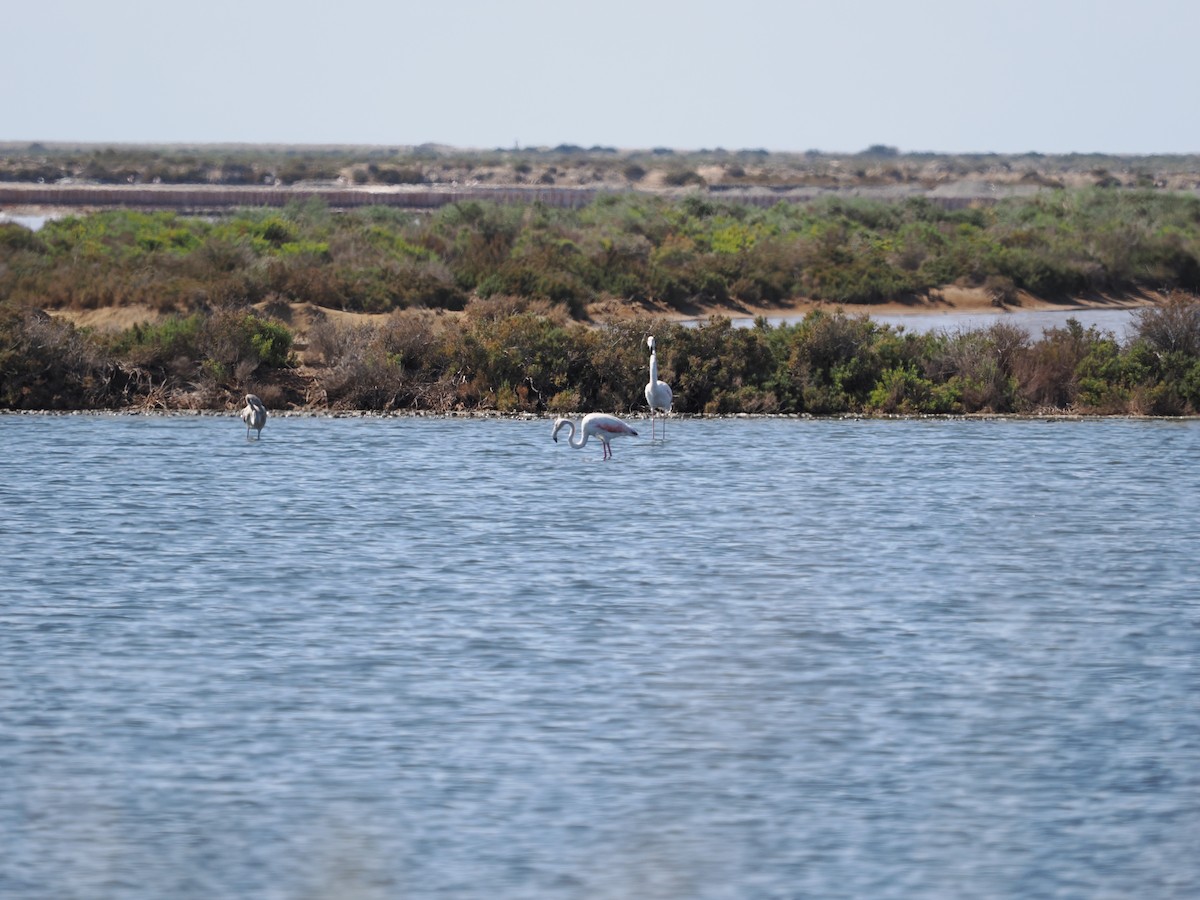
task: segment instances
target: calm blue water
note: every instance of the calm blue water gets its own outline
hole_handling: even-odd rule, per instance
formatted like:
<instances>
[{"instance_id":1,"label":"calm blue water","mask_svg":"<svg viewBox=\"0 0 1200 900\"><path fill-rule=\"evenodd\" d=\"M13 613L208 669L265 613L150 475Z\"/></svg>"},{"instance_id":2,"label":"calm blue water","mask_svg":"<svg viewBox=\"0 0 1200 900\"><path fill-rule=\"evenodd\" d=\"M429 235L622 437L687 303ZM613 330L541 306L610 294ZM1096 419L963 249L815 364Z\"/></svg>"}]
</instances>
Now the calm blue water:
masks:
<instances>
[{"instance_id":1,"label":"calm blue water","mask_svg":"<svg viewBox=\"0 0 1200 900\"><path fill-rule=\"evenodd\" d=\"M1200 895L1200 473L1200 422L675 420L664 443L624 438L610 461L551 442L549 421L273 418L256 443L234 417L0 416L0 896L7 898L632 898L1195 897Z\"/></svg>"}]
</instances>

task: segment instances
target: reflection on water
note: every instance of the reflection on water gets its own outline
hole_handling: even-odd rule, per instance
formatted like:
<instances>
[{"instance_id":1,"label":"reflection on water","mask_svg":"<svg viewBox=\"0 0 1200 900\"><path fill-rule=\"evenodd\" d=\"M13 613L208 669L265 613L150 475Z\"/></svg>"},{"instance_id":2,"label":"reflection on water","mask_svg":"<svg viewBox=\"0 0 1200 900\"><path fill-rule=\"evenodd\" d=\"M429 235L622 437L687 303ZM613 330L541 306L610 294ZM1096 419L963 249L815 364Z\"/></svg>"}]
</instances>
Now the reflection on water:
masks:
<instances>
[{"instance_id":1,"label":"reflection on water","mask_svg":"<svg viewBox=\"0 0 1200 900\"><path fill-rule=\"evenodd\" d=\"M1199 422L679 420L664 444L637 437L615 447L613 460L551 442L549 421L274 417L256 442L235 417L0 416L0 528L5 560L0 607L0 834L0 894L6 898L583 897L647 898L1196 896L1200 891L1200 693L1200 593L1196 586Z\"/></svg>"}]
</instances>

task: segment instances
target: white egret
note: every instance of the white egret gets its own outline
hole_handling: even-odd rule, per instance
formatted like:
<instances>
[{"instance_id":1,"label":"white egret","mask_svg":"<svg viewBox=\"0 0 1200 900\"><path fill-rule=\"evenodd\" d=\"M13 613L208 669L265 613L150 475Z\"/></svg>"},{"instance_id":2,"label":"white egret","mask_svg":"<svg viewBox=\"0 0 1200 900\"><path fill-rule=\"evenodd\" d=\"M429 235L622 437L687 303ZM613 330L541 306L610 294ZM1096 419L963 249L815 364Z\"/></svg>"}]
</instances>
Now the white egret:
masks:
<instances>
[{"instance_id":1,"label":"white egret","mask_svg":"<svg viewBox=\"0 0 1200 900\"><path fill-rule=\"evenodd\" d=\"M673 396L670 386L658 378L658 368L654 336L649 336L646 341L650 349L649 380L645 388L645 395L650 411L652 426L652 442L655 436L655 410L662 410L665 416L671 412ZM665 419L663 425L663 439L665 439Z\"/></svg>"}]
</instances>

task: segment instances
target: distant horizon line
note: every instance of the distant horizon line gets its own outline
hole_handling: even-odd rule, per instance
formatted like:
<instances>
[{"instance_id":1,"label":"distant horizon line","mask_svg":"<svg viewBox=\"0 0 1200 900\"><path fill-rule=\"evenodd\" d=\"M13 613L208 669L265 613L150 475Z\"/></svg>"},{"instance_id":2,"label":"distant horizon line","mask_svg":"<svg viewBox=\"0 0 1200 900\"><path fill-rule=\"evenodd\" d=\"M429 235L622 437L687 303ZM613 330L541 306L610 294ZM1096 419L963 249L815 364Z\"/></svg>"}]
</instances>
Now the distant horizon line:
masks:
<instances>
[{"instance_id":1,"label":"distant horizon line","mask_svg":"<svg viewBox=\"0 0 1200 900\"><path fill-rule=\"evenodd\" d=\"M221 148L307 148L324 150L339 149L387 149L399 151L502 153L587 153L682 155L757 154L784 156L816 156L955 157L1105 157L1128 158L1198 156L1200 151L1111 151L1095 150L1045 151L1030 149L1022 151L973 150L902 150L893 145L877 143L858 150L829 150L823 149L787 150L752 147L729 148L720 146L694 148L665 145L625 146L593 144L589 146L567 142L525 145L515 142L512 147L457 144L443 142L401 143L263 140L115 140L42 138L0 140L0 148L136 147L141 148L183 148L198 147Z\"/></svg>"}]
</instances>

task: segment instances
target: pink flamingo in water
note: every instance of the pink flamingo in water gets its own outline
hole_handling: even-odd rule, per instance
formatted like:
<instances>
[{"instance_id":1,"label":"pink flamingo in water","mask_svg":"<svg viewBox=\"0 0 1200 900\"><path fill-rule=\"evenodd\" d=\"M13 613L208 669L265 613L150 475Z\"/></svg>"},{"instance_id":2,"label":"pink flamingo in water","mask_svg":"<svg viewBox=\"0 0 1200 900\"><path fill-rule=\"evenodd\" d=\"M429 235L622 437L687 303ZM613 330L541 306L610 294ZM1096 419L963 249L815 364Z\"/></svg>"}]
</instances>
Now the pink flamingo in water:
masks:
<instances>
[{"instance_id":1,"label":"pink flamingo in water","mask_svg":"<svg viewBox=\"0 0 1200 900\"><path fill-rule=\"evenodd\" d=\"M560 417L555 420L552 435L553 439L557 443L559 431L565 426L569 427L568 445L575 449L582 449L590 437L596 437L603 445L604 451L602 459L612 458L610 442L612 438L625 435L637 436L637 431L616 416L600 413L590 413L582 418L579 428L579 439L576 443L577 426L573 420L565 417Z\"/></svg>"}]
</instances>

